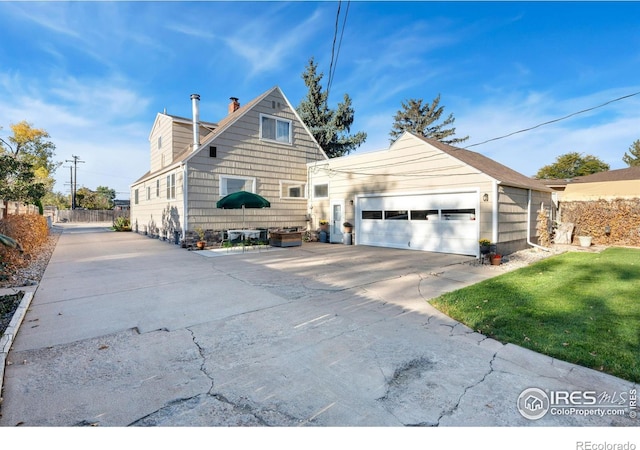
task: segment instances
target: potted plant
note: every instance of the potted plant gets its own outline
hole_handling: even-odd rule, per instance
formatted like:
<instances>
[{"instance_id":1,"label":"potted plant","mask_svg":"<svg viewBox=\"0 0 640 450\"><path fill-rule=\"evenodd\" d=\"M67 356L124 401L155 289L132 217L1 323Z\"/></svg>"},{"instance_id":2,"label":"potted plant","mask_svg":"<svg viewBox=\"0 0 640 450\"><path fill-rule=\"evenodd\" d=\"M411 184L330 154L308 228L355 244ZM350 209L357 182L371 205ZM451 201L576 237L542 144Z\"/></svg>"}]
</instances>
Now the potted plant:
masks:
<instances>
[{"instance_id":1,"label":"potted plant","mask_svg":"<svg viewBox=\"0 0 640 450\"><path fill-rule=\"evenodd\" d=\"M323 219L319 221L320 229L322 231L328 231L329 222L326 220Z\"/></svg>"},{"instance_id":2,"label":"potted plant","mask_svg":"<svg viewBox=\"0 0 640 450\"><path fill-rule=\"evenodd\" d=\"M344 222L343 224L344 230L346 233L350 233L352 232L353 226L350 222Z\"/></svg>"},{"instance_id":3,"label":"potted plant","mask_svg":"<svg viewBox=\"0 0 640 450\"><path fill-rule=\"evenodd\" d=\"M497 253L491 255L491 265L500 265L502 256L502 255Z\"/></svg>"},{"instance_id":4,"label":"potted plant","mask_svg":"<svg viewBox=\"0 0 640 450\"><path fill-rule=\"evenodd\" d=\"M479 241L480 249L480 253L483 254L488 254L490 251L490 240L486 239L480 239Z\"/></svg>"},{"instance_id":5,"label":"potted plant","mask_svg":"<svg viewBox=\"0 0 640 450\"><path fill-rule=\"evenodd\" d=\"M205 248L206 247L206 243L205 238L204 239L205 234L204 230L200 227L196 227L195 230L196 234L198 235L199 239L196 243L197 248L201 250Z\"/></svg>"}]
</instances>

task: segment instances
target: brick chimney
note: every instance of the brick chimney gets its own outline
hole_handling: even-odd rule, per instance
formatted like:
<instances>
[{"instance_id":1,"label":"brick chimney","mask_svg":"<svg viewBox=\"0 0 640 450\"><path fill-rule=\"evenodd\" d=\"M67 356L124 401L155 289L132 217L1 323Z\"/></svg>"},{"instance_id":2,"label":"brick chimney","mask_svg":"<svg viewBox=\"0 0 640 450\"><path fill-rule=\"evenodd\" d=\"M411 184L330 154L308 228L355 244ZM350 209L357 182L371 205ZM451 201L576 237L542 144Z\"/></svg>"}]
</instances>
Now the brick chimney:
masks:
<instances>
[{"instance_id":1,"label":"brick chimney","mask_svg":"<svg viewBox=\"0 0 640 450\"><path fill-rule=\"evenodd\" d=\"M240 108L240 104L237 97L230 97L230 102L228 108L228 113L230 114L234 112Z\"/></svg>"}]
</instances>

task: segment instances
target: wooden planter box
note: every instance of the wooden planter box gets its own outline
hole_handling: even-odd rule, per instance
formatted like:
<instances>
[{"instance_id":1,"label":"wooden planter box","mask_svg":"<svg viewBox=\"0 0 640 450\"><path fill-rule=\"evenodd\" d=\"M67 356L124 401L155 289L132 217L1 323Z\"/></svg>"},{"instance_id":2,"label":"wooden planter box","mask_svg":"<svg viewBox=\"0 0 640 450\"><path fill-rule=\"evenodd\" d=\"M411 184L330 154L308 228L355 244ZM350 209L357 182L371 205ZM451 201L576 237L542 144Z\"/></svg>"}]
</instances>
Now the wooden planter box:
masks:
<instances>
[{"instance_id":1,"label":"wooden planter box","mask_svg":"<svg viewBox=\"0 0 640 450\"><path fill-rule=\"evenodd\" d=\"M302 232L270 232L270 245L276 247L285 247L302 246Z\"/></svg>"}]
</instances>

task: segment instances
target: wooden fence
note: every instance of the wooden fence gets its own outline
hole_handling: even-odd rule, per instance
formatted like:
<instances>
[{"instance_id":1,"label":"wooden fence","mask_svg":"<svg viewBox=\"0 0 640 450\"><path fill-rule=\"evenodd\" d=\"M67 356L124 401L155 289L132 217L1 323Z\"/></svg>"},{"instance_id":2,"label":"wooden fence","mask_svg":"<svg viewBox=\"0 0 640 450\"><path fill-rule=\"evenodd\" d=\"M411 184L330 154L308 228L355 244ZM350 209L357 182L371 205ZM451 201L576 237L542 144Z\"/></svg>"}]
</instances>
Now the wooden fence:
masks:
<instances>
[{"instance_id":1,"label":"wooden fence","mask_svg":"<svg viewBox=\"0 0 640 450\"><path fill-rule=\"evenodd\" d=\"M6 202L0 200L0 219L2 219L8 215L39 214L39 208L34 205L28 205L21 202L10 201Z\"/></svg>"},{"instance_id":2,"label":"wooden fence","mask_svg":"<svg viewBox=\"0 0 640 450\"><path fill-rule=\"evenodd\" d=\"M54 222L75 222L73 223L81 222L85 223L106 222L112 222L119 217L130 217L130 210L77 210L59 210L55 212Z\"/></svg>"}]
</instances>

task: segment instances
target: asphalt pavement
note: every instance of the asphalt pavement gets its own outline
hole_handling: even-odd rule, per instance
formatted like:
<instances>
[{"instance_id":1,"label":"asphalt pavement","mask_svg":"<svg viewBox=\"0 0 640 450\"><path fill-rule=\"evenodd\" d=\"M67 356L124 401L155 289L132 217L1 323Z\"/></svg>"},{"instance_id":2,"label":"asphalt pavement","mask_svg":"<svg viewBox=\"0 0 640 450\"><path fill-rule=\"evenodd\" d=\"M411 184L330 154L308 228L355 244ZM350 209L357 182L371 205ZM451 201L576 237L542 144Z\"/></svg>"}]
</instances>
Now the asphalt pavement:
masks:
<instances>
[{"instance_id":1,"label":"asphalt pavement","mask_svg":"<svg viewBox=\"0 0 640 450\"><path fill-rule=\"evenodd\" d=\"M101 226L67 224L7 357L0 426L283 426L392 426L638 426L622 403L638 385L605 374L550 358L511 344L503 345L454 321L430 306L428 299L501 273L473 263L465 256L336 244L305 243L300 247L255 249L248 251L191 251L134 233L118 233ZM586 413L585 402L575 411L552 412L558 393L604 392L610 399L598 405L605 413Z\"/></svg>"}]
</instances>

